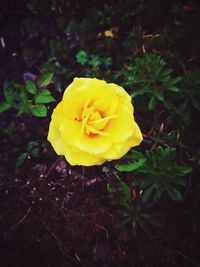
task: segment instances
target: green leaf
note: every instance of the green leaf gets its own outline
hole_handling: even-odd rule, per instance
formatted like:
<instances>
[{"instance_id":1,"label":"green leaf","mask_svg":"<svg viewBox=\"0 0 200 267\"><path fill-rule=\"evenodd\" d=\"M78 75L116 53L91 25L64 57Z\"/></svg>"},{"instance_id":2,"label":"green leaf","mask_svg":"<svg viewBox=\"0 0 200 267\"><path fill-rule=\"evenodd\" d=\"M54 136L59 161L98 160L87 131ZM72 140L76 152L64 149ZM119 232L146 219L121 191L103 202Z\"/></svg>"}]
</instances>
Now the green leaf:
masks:
<instances>
[{"instance_id":1,"label":"green leaf","mask_svg":"<svg viewBox=\"0 0 200 267\"><path fill-rule=\"evenodd\" d=\"M177 77L173 79L173 83L176 84L183 80L183 78L179 76L180 77Z\"/></svg>"},{"instance_id":2,"label":"green leaf","mask_svg":"<svg viewBox=\"0 0 200 267\"><path fill-rule=\"evenodd\" d=\"M153 110L155 108L156 104L156 100L155 96L152 96L150 100L149 99L148 108L149 110Z\"/></svg>"},{"instance_id":3,"label":"green leaf","mask_svg":"<svg viewBox=\"0 0 200 267\"><path fill-rule=\"evenodd\" d=\"M164 99L163 93L161 91L157 90L155 90L154 93L158 100L163 101Z\"/></svg>"},{"instance_id":4,"label":"green leaf","mask_svg":"<svg viewBox=\"0 0 200 267\"><path fill-rule=\"evenodd\" d=\"M141 188L146 188L150 186L150 185L154 183L155 179L153 176L146 176L148 177L143 177L141 180Z\"/></svg>"},{"instance_id":5,"label":"green leaf","mask_svg":"<svg viewBox=\"0 0 200 267\"><path fill-rule=\"evenodd\" d=\"M27 144L26 149L29 153L33 148L38 146L38 142L36 141L31 141Z\"/></svg>"},{"instance_id":6,"label":"green leaf","mask_svg":"<svg viewBox=\"0 0 200 267\"><path fill-rule=\"evenodd\" d=\"M76 60L79 64L83 66L87 63L88 59L88 55L87 52L86 52L83 50L79 51L76 55Z\"/></svg>"},{"instance_id":7,"label":"green leaf","mask_svg":"<svg viewBox=\"0 0 200 267\"><path fill-rule=\"evenodd\" d=\"M146 159L141 159L136 162L132 163L131 163L127 165L116 165L115 168L119 171L126 172L130 172L135 170L139 168L145 163Z\"/></svg>"},{"instance_id":8,"label":"green leaf","mask_svg":"<svg viewBox=\"0 0 200 267\"><path fill-rule=\"evenodd\" d=\"M173 179L173 183L176 184L180 185L185 187L187 184L187 180L186 182L185 178L181 177L176 177Z\"/></svg>"},{"instance_id":9,"label":"green leaf","mask_svg":"<svg viewBox=\"0 0 200 267\"><path fill-rule=\"evenodd\" d=\"M52 80L53 76L53 73L51 72L47 73L42 74L42 75L37 83L39 87L43 87L49 85Z\"/></svg>"},{"instance_id":10,"label":"green leaf","mask_svg":"<svg viewBox=\"0 0 200 267\"><path fill-rule=\"evenodd\" d=\"M47 89L42 88L41 90L40 88L39 94L46 95L51 95L51 91Z\"/></svg>"},{"instance_id":11,"label":"green leaf","mask_svg":"<svg viewBox=\"0 0 200 267\"><path fill-rule=\"evenodd\" d=\"M47 114L47 108L43 105L34 105L36 106L32 106L31 109L32 114L38 117L45 117Z\"/></svg>"},{"instance_id":12,"label":"green leaf","mask_svg":"<svg viewBox=\"0 0 200 267\"><path fill-rule=\"evenodd\" d=\"M35 103L38 104L48 103L53 102L55 101L54 97L53 97L50 95L44 95L43 93L39 93L39 94L35 96Z\"/></svg>"},{"instance_id":13,"label":"green leaf","mask_svg":"<svg viewBox=\"0 0 200 267\"><path fill-rule=\"evenodd\" d=\"M154 186L152 184L152 186L144 190L144 192L142 196L143 203L144 202L148 202L151 198L153 194L154 190Z\"/></svg>"},{"instance_id":14,"label":"green leaf","mask_svg":"<svg viewBox=\"0 0 200 267\"><path fill-rule=\"evenodd\" d=\"M4 91L4 95L7 102L8 103L12 104L14 97L13 90L9 87L7 83L5 81L3 89Z\"/></svg>"},{"instance_id":15,"label":"green leaf","mask_svg":"<svg viewBox=\"0 0 200 267\"><path fill-rule=\"evenodd\" d=\"M28 92L32 94L36 94L37 92L37 88L35 84L36 83L31 82L33 81L27 80L25 82L25 86Z\"/></svg>"},{"instance_id":16,"label":"green leaf","mask_svg":"<svg viewBox=\"0 0 200 267\"><path fill-rule=\"evenodd\" d=\"M16 163L16 167L18 167L23 164L23 163L27 157L28 154L27 153L23 153L17 158Z\"/></svg>"},{"instance_id":17,"label":"green leaf","mask_svg":"<svg viewBox=\"0 0 200 267\"><path fill-rule=\"evenodd\" d=\"M179 171L179 175L182 176L183 176L192 172L193 169L190 167L182 166L178 166Z\"/></svg>"},{"instance_id":18,"label":"green leaf","mask_svg":"<svg viewBox=\"0 0 200 267\"><path fill-rule=\"evenodd\" d=\"M30 152L31 156L35 158L37 158L39 155L39 149L40 148L37 147L33 148Z\"/></svg>"},{"instance_id":19,"label":"green leaf","mask_svg":"<svg viewBox=\"0 0 200 267\"><path fill-rule=\"evenodd\" d=\"M89 62L90 65L94 67L100 65L101 64L101 60L100 60L99 56L95 55L93 55L92 54L91 59Z\"/></svg>"},{"instance_id":20,"label":"green leaf","mask_svg":"<svg viewBox=\"0 0 200 267\"><path fill-rule=\"evenodd\" d=\"M192 104L193 106L196 110L200 111L200 102L198 101L193 97L192 98Z\"/></svg>"},{"instance_id":21,"label":"green leaf","mask_svg":"<svg viewBox=\"0 0 200 267\"><path fill-rule=\"evenodd\" d=\"M167 186L165 183L165 188L170 198L175 201L179 201L182 200L182 196L180 192L173 187L168 184Z\"/></svg>"},{"instance_id":22,"label":"green leaf","mask_svg":"<svg viewBox=\"0 0 200 267\"><path fill-rule=\"evenodd\" d=\"M19 111L26 112L30 111L29 110L29 101L28 96L26 92L27 91L22 90L19 94L19 105L18 107Z\"/></svg>"},{"instance_id":23,"label":"green leaf","mask_svg":"<svg viewBox=\"0 0 200 267\"><path fill-rule=\"evenodd\" d=\"M6 102L2 102L1 104L0 102L0 113L1 113L9 109L10 107L11 109L11 104Z\"/></svg>"},{"instance_id":24,"label":"green leaf","mask_svg":"<svg viewBox=\"0 0 200 267\"><path fill-rule=\"evenodd\" d=\"M169 87L169 90L173 92L179 92L179 89L175 86L173 85Z\"/></svg>"}]
</instances>

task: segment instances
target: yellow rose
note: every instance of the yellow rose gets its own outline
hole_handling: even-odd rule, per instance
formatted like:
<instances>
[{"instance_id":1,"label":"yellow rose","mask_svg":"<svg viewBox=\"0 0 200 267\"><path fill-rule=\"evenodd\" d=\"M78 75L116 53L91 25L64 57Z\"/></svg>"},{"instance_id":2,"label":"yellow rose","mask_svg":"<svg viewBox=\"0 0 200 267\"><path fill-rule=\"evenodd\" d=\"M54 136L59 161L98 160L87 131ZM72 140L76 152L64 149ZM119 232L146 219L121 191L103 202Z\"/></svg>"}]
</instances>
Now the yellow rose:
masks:
<instances>
[{"instance_id":1,"label":"yellow rose","mask_svg":"<svg viewBox=\"0 0 200 267\"><path fill-rule=\"evenodd\" d=\"M115 84L106 82L95 78L75 78L65 91L62 100L53 111L49 128L48 136L48 140L51 144L58 155L64 155L67 161L72 165L81 165L86 166L99 165L107 161L120 158L126 154L131 148L140 144L143 138L140 130L134 119L133 112L133 106L131 103L131 98L123 88Z\"/></svg>"}]
</instances>

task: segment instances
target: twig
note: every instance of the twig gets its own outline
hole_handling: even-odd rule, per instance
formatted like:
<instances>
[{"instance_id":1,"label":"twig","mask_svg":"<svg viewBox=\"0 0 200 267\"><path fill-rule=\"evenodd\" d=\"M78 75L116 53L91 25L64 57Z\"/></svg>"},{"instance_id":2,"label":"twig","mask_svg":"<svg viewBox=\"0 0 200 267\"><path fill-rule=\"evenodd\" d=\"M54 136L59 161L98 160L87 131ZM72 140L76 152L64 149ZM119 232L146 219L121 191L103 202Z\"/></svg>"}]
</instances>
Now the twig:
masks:
<instances>
[{"instance_id":1,"label":"twig","mask_svg":"<svg viewBox=\"0 0 200 267\"><path fill-rule=\"evenodd\" d=\"M189 257L186 255L185 255L182 253L176 250L175 251L175 252L186 259L192 263L197 266L200 266L200 263L198 263L194 261Z\"/></svg>"},{"instance_id":2,"label":"twig","mask_svg":"<svg viewBox=\"0 0 200 267\"><path fill-rule=\"evenodd\" d=\"M57 164L60 160L60 158L58 158L52 165L49 169L46 174L43 175L43 177L46 177L46 179L53 170Z\"/></svg>"},{"instance_id":3,"label":"twig","mask_svg":"<svg viewBox=\"0 0 200 267\"><path fill-rule=\"evenodd\" d=\"M24 216L13 226L12 225L12 229L16 228L17 226L23 222L28 215L31 210L31 207L29 207L29 208Z\"/></svg>"}]
</instances>

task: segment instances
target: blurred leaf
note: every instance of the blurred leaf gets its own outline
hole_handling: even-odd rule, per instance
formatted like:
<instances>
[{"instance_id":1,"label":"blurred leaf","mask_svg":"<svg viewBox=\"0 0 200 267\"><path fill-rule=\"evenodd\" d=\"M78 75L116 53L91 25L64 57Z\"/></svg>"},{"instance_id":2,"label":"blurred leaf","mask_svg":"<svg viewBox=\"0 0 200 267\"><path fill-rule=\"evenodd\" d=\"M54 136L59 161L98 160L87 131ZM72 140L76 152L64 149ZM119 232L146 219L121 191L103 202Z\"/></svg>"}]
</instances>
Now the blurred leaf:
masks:
<instances>
[{"instance_id":1,"label":"blurred leaf","mask_svg":"<svg viewBox=\"0 0 200 267\"><path fill-rule=\"evenodd\" d=\"M47 73L42 74L42 75L37 83L39 87L44 87L48 85L49 85L52 80L53 76L53 73L51 72Z\"/></svg>"},{"instance_id":2,"label":"blurred leaf","mask_svg":"<svg viewBox=\"0 0 200 267\"><path fill-rule=\"evenodd\" d=\"M11 109L11 104L6 102L2 102L1 104L0 102L0 113L1 113L9 109L10 107Z\"/></svg>"},{"instance_id":3,"label":"blurred leaf","mask_svg":"<svg viewBox=\"0 0 200 267\"><path fill-rule=\"evenodd\" d=\"M44 95L51 95L51 91L47 89L43 88L40 88L39 93L39 94Z\"/></svg>"},{"instance_id":4,"label":"blurred leaf","mask_svg":"<svg viewBox=\"0 0 200 267\"><path fill-rule=\"evenodd\" d=\"M32 106L31 109L32 114L38 117L45 117L47 114L47 108L43 105L34 105L36 106Z\"/></svg>"},{"instance_id":5,"label":"blurred leaf","mask_svg":"<svg viewBox=\"0 0 200 267\"><path fill-rule=\"evenodd\" d=\"M157 90L155 90L154 93L158 100L160 100L162 102L164 99L163 93L161 91Z\"/></svg>"},{"instance_id":6,"label":"blurred leaf","mask_svg":"<svg viewBox=\"0 0 200 267\"><path fill-rule=\"evenodd\" d=\"M193 96L192 98L192 103L193 107L199 111L200 111L200 101L196 100Z\"/></svg>"},{"instance_id":7,"label":"blurred leaf","mask_svg":"<svg viewBox=\"0 0 200 267\"><path fill-rule=\"evenodd\" d=\"M125 172L130 172L135 170L139 168L145 163L146 159L141 159L136 162L132 163L131 163L127 165L122 165L124 164L120 165L115 165L115 167L118 171Z\"/></svg>"},{"instance_id":8,"label":"blurred leaf","mask_svg":"<svg viewBox=\"0 0 200 267\"><path fill-rule=\"evenodd\" d=\"M85 50L80 50L76 55L76 60L79 64L84 66L87 62L88 60L88 56L87 52L83 51Z\"/></svg>"},{"instance_id":9,"label":"blurred leaf","mask_svg":"<svg viewBox=\"0 0 200 267\"><path fill-rule=\"evenodd\" d=\"M38 104L48 103L53 102L55 101L54 97L53 97L50 95L44 95L42 92L40 93L35 96L35 103Z\"/></svg>"},{"instance_id":10,"label":"blurred leaf","mask_svg":"<svg viewBox=\"0 0 200 267\"><path fill-rule=\"evenodd\" d=\"M100 65L101 63L100 57L96 55L92 55L90 60L89 63L90 65L95 67L96 66Z\"/></svg>"},{"instance_id":11,"label":"blurred leaf","mask_svg":"<svg viewBox=\"0 0 200 267\"><path fill-rule=\"evenodd\" d=\"M23 163L27 157L29 155L27 153L23 153L17 158L16 163L16 167L18 167L23 164Z\"/></svg>"},{"instance_id":12,"label":"blurred leaf","mask_svg":"<svg viewBox=\"0 0 200 267\"><path fill-rule=\"evenodd\" d=\"M167 186L165 183L165 187L168 194L171 199L175 201L179 201L182 200L182 196L180 192L173 187L168 184Z\"/></svg>"},{"instance_id":13,"label":"blurred leaf","mask_svg":"<svg viewBox=\"0 0 200 267\"><path fill-rule=\"evenodd\" d=\"M30 153L32 157L37 158L39 155L39 148L38 147L34 147L30 152Z\"/></svg>"},{"instance_id":14,"label":"blurred leaf","mask_svg":"<svg viewBox=\"0 0 200 267\"><path fill-rule=\"evenodd\" d=\"M154 186L153 185L150 187L145 189L143 194L142 195L142 199L144 202L148 202L151 198L153 194L154 190Z\"/></svg>"},{"instance_id":15,"label":"blurred leaf","mask_svg":"<svg viewBox=\"0 0 200 267\"><path fill-rule=\"evenodd\" d=\"M30 81L31 80L26 80L25 82L25 86L28 92L32 94L36 94L37 92L37 88L34 82Z\"/></svg>"},{"instance_id":16,"label":"blurred leaf","mask_svg":"<svg viewBox=\"0 0 200 267\"><path fill-rule=\"evenodd\" d=\"M153 110L155 108L156 104L156 98L153 96L152 96L148 103L148 108L149 110Z\"/></svg>"},{"instance_id":17,"label":"blurred leaf","mask_svg":"<svg viewBox=\"0 0 200 267\"><path fill-rule=\"evenodd\" d=\"M3 90L4 88L4 95L7 102L8 103L10 103L10 105L13 101L14 95L11 88L7 85L9 84L5 82L4 85Z\"/></svg>"},{"instance_id":18,"label":"blurred leaf","mask_svg":"<svg viewBox=\"0 0 200 267\"><path fill-rule=\"evenodd\" d=\"M31 141L27 144L26 148L29 153L33 148L38 146L38 142L36 141Z\"/></svg>"}]
</instances>

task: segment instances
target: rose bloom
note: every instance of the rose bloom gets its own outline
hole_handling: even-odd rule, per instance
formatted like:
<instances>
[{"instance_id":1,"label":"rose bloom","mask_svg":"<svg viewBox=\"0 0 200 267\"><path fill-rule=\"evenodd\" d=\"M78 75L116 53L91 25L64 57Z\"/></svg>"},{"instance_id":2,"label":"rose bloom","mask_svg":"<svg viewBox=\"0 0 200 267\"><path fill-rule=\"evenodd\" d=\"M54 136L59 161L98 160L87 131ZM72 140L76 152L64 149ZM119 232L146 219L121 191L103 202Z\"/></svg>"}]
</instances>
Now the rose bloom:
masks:
<instances>
[{"instance_id":1,"label":"rose bloom","mask_svg":"<svg viewBox=\"0 0 200 267\"><path fill-rule=\"evenodd\" d=\"M131 148L140 144L143 138L140 130L134 119L134 110L131 102L131 98L123 88L113 83L106 83L105 81L94 78L74 78L73 82L65 90L62 100L53 111L49 128L48 136L48 140L51 144L58 155L64 155L67 161L72 165L81 165L86 166L99 165L107 161L118 159L125 155Z\"/></svg>"}]
</instances>

